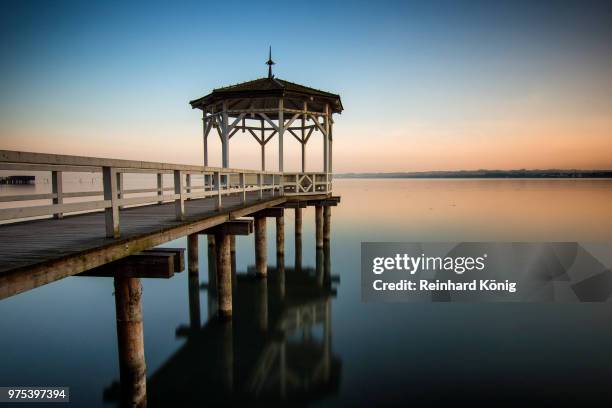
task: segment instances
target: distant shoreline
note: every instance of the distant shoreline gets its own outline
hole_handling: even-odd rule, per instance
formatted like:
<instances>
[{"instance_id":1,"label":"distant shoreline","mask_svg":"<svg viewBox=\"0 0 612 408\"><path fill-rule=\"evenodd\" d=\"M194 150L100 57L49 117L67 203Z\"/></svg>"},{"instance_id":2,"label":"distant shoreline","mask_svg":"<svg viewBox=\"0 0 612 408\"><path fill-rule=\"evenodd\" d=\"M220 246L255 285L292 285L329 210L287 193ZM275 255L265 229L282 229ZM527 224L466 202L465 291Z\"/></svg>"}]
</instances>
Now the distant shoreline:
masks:
<instances>
[{"instance_id":1,"label":"distant shoreline","mask_svg":"<svg viewBox=\"0 0 612 408\"><path fill-rule=\"evenodd\" d=\"M568 178L612 178L612 170L556 170L495 170L451 171L408 172L376 173L341 173L333 175L336 178L363 178L378 179L405 178L420 179L453 178L459 179L484 178L498 179L509 178L540 178L545 179Z\"/></svg>"}]
</instances>

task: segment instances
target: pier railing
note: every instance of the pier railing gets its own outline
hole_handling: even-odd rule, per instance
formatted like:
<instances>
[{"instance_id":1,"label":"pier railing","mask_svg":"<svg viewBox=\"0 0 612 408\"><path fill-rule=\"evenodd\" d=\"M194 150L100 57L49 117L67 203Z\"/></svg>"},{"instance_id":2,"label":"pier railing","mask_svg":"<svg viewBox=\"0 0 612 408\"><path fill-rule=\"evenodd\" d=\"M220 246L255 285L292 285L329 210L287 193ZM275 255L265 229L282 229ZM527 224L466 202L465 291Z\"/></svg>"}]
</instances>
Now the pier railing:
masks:
<instances>
[{"instance_id":1,"label":"pier railing","mask_svg":"<svg viewBox=\"0 0 612 408\"><path fill-rule=\"evenodd\" d=\"M241 169L225 168L101 158L0 150L0 170L17 171L42 171L51 173L51 192L42 194L20 194L0 197L0 205L10 204L10 208L0 208L0 221L35 218L47 216L62 218L64 214L104 210L106 218L106 232L108 237L119 237L120 208L174 202L176 219L185 220L185 200L214 197L216 210L223 208L223 195L240 194L242 202L246 202L247 192L257 191L261 199L266 191L274 195L301 195L326 193L331 191L331 181L326 173L284 173ZM103 190L97 191L65 192L63 186L63 173L102 173ZM153 188L125 189L124 174L152 174L157 176L157 186ZM173 174L173 185L165 187L164 174ZM203 176L203 183L198 185L193 184L194 175ZM52 204L31 203L37 200L50 200ZM79 202L65 202L64 199L80 198ZM154 193L155 194L135 197L134 194Z\"/></svg>"}]
</instances>

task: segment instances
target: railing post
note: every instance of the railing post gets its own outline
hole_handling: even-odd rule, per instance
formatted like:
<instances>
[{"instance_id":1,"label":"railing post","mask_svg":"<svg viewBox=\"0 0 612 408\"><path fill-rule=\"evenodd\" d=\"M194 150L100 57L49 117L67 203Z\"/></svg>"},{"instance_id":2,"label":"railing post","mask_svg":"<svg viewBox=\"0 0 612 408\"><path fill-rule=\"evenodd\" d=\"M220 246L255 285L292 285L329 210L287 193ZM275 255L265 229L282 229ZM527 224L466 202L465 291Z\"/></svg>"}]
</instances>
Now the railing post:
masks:
<instances>
[{"instance_id":1,"label":"railing post","mask_svg":"<svg viewBox=\"0 0 612 408\"><path fill-rule=\"evenodd\" d=\"M117 185L117 194L119 199L123 199L124 181L123 173L119 172L116 173ZM117 207L121 210L122 208L123 210L123 206L122 206Z\"/></svg>"},{"instance_id":2,"label":"railing post","mask_svg":"<svg viewBox=\"0 0 612 408\"><path fill-rule=\"evenodd\" d=\"M217 196L216 209L221 209L222 207L222 200L221 179L221 174L218 170L217 172L214 172L214 176L217 192Z\"/></svg>"},{"instance_id":3,"label":"railing post","mask_svg":"<svg viewBox=\"0 0 612 408\"><path fill-rule=\"evenodd\" d=\"M191 175L192 174L188 173L186 175L186 193L189 194L191 193ZM189 200L190 198L188 197L185 199Z\"/></svg>"},{"instance_id":4,"label":"railing post","mask_svg":"<svg viewBox=\"0 0 612 408\"><path fill-rule=\"evenodd\" d=\"M111 201L110 207L105 208L106 236L110 238L118 238L120 235L119 216L119 212L117 198L117 189L115 171L112 167L102 167L103 177L103 182L104 200Z\"/></svg>"},{"instance_id":5,"label":"railing post","mask_svg":"<svg viewBox=\"0 0 612 408\"><path fill-rule=\"evenodd\" d=\"M246 203L246 196L245 177L245 173L240 173L240 187L242 192L241 197L242 195L241 201L243 204Z\"/></svg>"},{"instance_id":6,"label":"railing post","mask_svg":"<svg viewBox=\"0 0 612 408\"><path fill-rule=\"evenodd\" d=\"M261 173L258 174L259 190L259 199L263 199L263 174Z\"/></svg>"},{"instance_id":7,"label":"railing post","mask_svg":"<svg viewBox=\"0 0 612 408\"><path fill-rule=\"evenodd\" d=\"M163 182L163 173L157 173L157 187L158 191L157 194L160 198L160 201L159 199L158 204L163 204L164 187Z\"/></svg>"},{"instance_id":8,"label":"railing post","mask_svg":"<svg viewBox=\"0 0 612 408\"><path fill-rule=\"evenodd\" d=\"M52 200L52 204L63 204L63 179L61 171L51 171L52 185L52 193L56 196ZM59 219L63 218L63 212L58 212L53 215L54 219Z\"/></svg>"},{"instance_id":9,"label":"railing post","mask_svg":"<svg viewBox=\"0 0 612 408\"><path fill-rule=\"evenodd\" d=\"M174 170L174 189L175 195L179 196L175 198L175 208L176 220L183 221L185 217L184 200L183 188L182 171L178 170Z\"/></svg>"}]
</instances>

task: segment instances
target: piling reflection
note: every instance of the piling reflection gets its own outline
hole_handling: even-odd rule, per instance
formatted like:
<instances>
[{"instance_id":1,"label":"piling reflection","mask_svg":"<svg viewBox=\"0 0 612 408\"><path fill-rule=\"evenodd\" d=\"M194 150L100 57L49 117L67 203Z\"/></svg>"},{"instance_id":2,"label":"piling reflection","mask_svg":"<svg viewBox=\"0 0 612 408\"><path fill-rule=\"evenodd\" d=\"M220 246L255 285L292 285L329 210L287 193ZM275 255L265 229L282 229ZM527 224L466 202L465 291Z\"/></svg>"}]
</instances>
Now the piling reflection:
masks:
<instances>
[{"instance_id":1,"label":"piling reflection","mask_svg":"<svg viewBox=\"0 0 612 408\"><path fill-rule=\"evenodd\" d=\"M332 351L331 302L336 293L333 283L329 236L326 230L323 246L316 249L316 263L314 267L302 267L300 250L293 268L285 267L284 246L278 246L276 267L266 266L268 274L262 276L256 264L239 274L236 270L234 237L218 235L208 237L208 283L199 285L198 243L197 234L188 238L188 274L189 324L180 325L176 331L177 337L185 338L185 343L160 367L146 377L143 342L143 328L140 302L141 288L139 279L116 279L117 330L119 343L120 381L105 390L104 400L120 402L121 406L214 405L229 405L239 402L283 404L306 404L337 392L342 362ZM218 292L220 262L231 263L231 285L220 285L222 291L231 288L231 297ZM231 302L232 319L219 319L219 300L225 298ZM205 293L208 304L208 315L203 325L200 310L200 293ZM225 247L228 253L219 257L218 247ZM282 229L284 221L281 217L276 227Z\"/></svg>"},{"instance_id":2,"label":"piling reflection","mask_svg":"<svg viewBox=\"0 0 612 408\"><path fill-rule=\"evenodd\" d=\"M180 402L187 405L202 404L230 404L240 401L252 401L272 403L308 403L338 390L341 362L332 352L331 341L332 337L331 300L335 293L332 282L330 269L322 267L323 280L317 273L317 268L302 267L299 272L294 268L269 268L268 279L257 277L256 266L251 266L247 273L237 273L233 299L234 312L232 321L223 321L213 316L200 328L179 328L176 334L186 337L186 343L148 379L148 398L150 406L162 406ZM203 285L210 298L216 292L213 285ZM323 259L329 257L329 251L321 251Z\"/></svg>"}]
</instances>

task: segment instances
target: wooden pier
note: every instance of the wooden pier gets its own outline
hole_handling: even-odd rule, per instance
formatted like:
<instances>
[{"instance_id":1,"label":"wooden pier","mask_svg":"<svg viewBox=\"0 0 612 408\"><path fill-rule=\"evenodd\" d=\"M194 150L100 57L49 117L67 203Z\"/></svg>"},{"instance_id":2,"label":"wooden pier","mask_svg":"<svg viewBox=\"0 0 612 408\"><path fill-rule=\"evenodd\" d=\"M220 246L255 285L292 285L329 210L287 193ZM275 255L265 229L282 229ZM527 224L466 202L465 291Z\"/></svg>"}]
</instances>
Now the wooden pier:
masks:
<instances>
[{"instance_id":1,"label":"wooden pier","mask_svg":"<svg viewBox=\"0 0 612 408\"><path fill-rule=\"evenodd\" d=\"M0 225L0 299L91 269L184 236L196 233L236 219L290 203L305 203L328 199L331 195L329 182L322 184L316 194L300 194L286 195L284 190L293 191L295 186L284 180L281 173L156 163L7 151L0 151L0 169L21 168L56 173L58 184L51 193L0 197L3 202L19 203L20 207L0 209L0 221L19 221ZM106 183L104 191L92 192L62 193L60 178L62 172L101 172L111 174L110 180L118 180L118 175L131 173L174 174L177 185L169 188L159 187L154 189L120 190L115 183ZM202 175L205 185L184 185L185 175ZM31 205L29 201L43 199L54 201L49 205ZM81 202L63 203L65 197L80 197ZM131 198L131 194L144 192L150 195ZM255 218L265 223L264 214ZM167 194L168 189L175 194Z\"/></svg>"},{"instance_id":2,"label":"wooden pier","mask_svg":"<svg viewBox=\"0 0 612 408\"><path fill-rule=\"evenodd\" d=\"M338 95L275 78L272 74L270 54L268 77L214 90L208 95L190 102L191 106L203 111L203 166L0 150L0 171L47 172L50 176L51 192L0 196L0 300L73 275L114 278L122 406L147 406L147 392L141 300L142 294L140 278L169 278L185 269L183 251L158 249L154 247L187 236L190 325L195 331L200 328L198 235L208 235L208 286L215 289L209 295L209 309L221 324L219 331L227 348L226 384L233 384L233 325L237 291L235 235L254 235L255 265L252 282L258 299L253 310L257 318L255 324L260 332L268 332L275 321L269 314L269 295L266 224L269 217L276 223L276 266L273 270L274 294L283 303L294 279L305 275L302 265L302 207L315 206L317 264L315 280L318 293L327 295L330 283L330 256L331 207L336 205L341 198L332 196L332 115L344 110ZM230 139L239 132L252 135L258 143L261 156L261 170L229 168ZM102 188L98 191L65 191L65 173L102 174ZM295 210L295 266L286 278L284 215L290 209ZM301 143L301 172L284 172L283 138L289 134ZM321 133L323 144L323 171L306 172L306 144L314 133ZM208 166L208 138L214 128L221 139L222 168ZM265 146L274 136L278 141L278 171L266 171ZM125 188L126 175L154 175L155 187ZM317 381L329 383L330 345L326 334L323 363L317 369ZM164 185L165 174L172 177L171 185ZM326 318L329 322L329 303L325 303ZM260 374L252 388L263 381ZM321 315L317 305L312 312Z\"/></svg>"}]
</instances>

